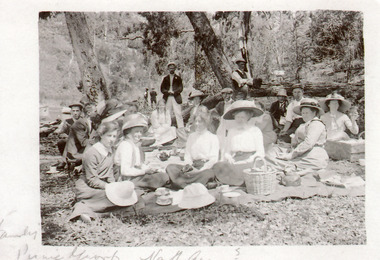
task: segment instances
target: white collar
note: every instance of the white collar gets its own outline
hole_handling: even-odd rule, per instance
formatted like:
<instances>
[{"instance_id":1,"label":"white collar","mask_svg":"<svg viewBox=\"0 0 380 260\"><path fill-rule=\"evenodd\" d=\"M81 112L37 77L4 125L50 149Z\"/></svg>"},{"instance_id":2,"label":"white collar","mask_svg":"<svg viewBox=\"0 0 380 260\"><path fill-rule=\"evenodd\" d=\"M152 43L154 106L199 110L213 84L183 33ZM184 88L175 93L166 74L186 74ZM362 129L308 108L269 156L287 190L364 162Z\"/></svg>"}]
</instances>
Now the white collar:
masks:
<instances>
[{"instance_id":1,"label":"white collar","mask_svg":"<svg viewBox=\"0 0 380 260\"><path fill-rule=\"evenodd\" d=\"M101 142L98 142L93 145L93 146L101 155L106 156L110 153L112 152L104 146Z\"/></svg>"}]
</instances>

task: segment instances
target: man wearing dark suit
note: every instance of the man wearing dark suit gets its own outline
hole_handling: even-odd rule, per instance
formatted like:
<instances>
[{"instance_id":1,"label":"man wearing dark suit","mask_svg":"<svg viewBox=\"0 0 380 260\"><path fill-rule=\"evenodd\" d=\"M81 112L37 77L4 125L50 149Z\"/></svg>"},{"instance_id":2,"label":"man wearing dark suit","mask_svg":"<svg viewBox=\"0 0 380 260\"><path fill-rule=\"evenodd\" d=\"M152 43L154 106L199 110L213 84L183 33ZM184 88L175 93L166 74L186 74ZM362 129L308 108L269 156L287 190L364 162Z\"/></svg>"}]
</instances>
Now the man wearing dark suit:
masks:
<instances>
[{"instance_id":1,"label":"man wearing dark suit","mask_svg":"<svg viewBox=\"0 0 380 260\"><path fill-rule=\"evenodd\" d=\"M94 105L86 105L85 110L85 117L81 118L74 122L74 123L71 127L68 138L63 155L65 159L66 158L71 160L75 160L78 166L81 162L83 153L89 141L90 135L92 128L92 123L90 119L90 115L91 117L95 111Z\"/></svg>"},{"instance_id":2,"label":"man wearing dark suit","mask_svg":"<svg viewBox=\"0 0 380 260\"><path fill-rule=\"evenodd\" d=\"M78 120L80 117L82 113L83 106L80 104L73 104L69 106L71 110L71 118L64 120L59 126L55 132L61 136L67 137L69 135L70 129L74 122ZM63 138L58 141L57 145L60 153L62 155L64 151L66 143L66 138Z\"/></svg>"},{"instance_id":3,"label":"man wearing dark suit","mask_svg":"<svg viewBox=\"0 0 380 260\"><path fill-rule=\"evenodd\" d=\"M170 113L174 112L175 118L176 116L177 127L180 128L184 127L184 123L183 121L181 108L182 100L181 93L183 90L183 86L181 77L176 74L175 75L176 65L174 62L169 62L168 65L169 75L164 77L161 86L161 91L163 95L163 99L164 99L166 103L166 107L170 112Z\"/></svg>"},{"instance_id":4,"label":"man wearing dark suit","mask_svg":"<svg viewBox=\"0 0 380 260\"><path fill-rule=\"evenodd\" d=\"M216 129L218 128L222 117L225 111L234 101L232 98L233 94L233 90L230 88L223 88L221 92L223 99L222 101L218 102L219 103L215 106L216 107L209 112L211 112L212 122L213 128Z\"/></svg>"},{"instance_id":5,"label":"man wearing dark suit","mask_svg":"<svg viewBox=\"0 0 380 260\"><path fill-rule=\"evenodd\" d=\"M280 126L285 124L285 119L287 108L289 104L288 100L287 99L287 94L285 89L280 89L277 94L278 100L271 104L270 111L270 113Z\"/></svg>"}]
</instances>

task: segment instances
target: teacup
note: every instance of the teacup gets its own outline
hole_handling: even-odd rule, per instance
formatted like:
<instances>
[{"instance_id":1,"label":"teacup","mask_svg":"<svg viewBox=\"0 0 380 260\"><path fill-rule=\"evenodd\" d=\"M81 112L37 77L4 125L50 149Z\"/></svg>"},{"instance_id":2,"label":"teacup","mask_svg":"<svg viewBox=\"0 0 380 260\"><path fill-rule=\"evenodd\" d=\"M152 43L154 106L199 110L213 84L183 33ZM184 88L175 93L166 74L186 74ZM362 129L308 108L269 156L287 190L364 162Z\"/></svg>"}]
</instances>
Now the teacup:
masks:
<instances>
[{"instance_id":1,"label":"teacup","mask_svg":"<svg viewBox=\"0 0 380 260\"><path fill-rule=\"evenodd\" d=\"M229 185L223 185L219 187L220 192L224 193L225 192L229 192L230 190L230 189Z\"/></svg>"},{"instance_id":2,"label":"teacup","mask_svg":"<svg viewBox=\"0 0 380 260\"><path fill-rule=\"evenodd\" d=\"M169 192L166 188L162 187L158 188L157 188L155 192L155 193L157 196L161 196L168 195L169 193Z\"/></svg>"}]
</instances>

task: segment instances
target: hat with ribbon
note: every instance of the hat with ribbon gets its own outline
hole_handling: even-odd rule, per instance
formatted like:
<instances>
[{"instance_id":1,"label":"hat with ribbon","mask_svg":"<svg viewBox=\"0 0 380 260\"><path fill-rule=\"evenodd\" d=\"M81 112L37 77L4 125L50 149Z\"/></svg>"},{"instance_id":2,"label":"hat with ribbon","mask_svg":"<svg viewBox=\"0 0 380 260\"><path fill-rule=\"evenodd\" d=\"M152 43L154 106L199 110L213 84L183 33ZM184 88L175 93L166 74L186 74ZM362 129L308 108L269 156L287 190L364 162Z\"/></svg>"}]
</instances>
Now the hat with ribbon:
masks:
<instances>
[{"instance_id":1,"label":"hat with ribbon","mask_svg":"<svg viewBox=\"0 0 380 260\"><path fill-rule=\"evenodd\" d=\"M253 117L255 117L259 116L263 114L263 112L261 109L257 108L254 102L255 101L241 100L237 100L239 101L235 101L229 108L228 111L224 114L223 118L227 120L233 120L234 118L234 113L242 111L249 111L253 113Z\"/></svg>"},{"instance_id":2,"label":"hat with ribbon","mask_svg":"<svg viewBox=\"0 0 380 260\"><path fill-rule=\"evenodd\" d=\"M338 109L340 112L344 113L350 109L351 105L352 104L348 101L344 99L344 97L336 93L334 93L327 95L326 98L322 99L319 103L321 107L325 112L329 111L329 108L327 104L329 101L335 100L339 101L340 105Z\"/></svg>"},{"instance_id":3,"label":"hat with ribbon","mask_svg":"<svg viewBox=\"0 0 380 260\"><path fill-rule=\"evenodd\" d=\"M135 204L138 200L137 195L134 189L135 187L134 183L130 181L124 181L120 182L115 182L106 184L105 188L105 192L108 199L114 204L118 206L129 206Z\"/></svg>"},{"instance_id":4,"label":"hat with ribbon","mask_svg":"<svg viewBox=\"0 0 380 260\"><path fill-rule=\"evenodd\" d=\"M181 200L178 205L180 208L187 209L191 209L200 208L211 204L215 202L215 197L210 194L207 189L203 184L199 183L194 183L185 187L183 191L183 195Z\"/></svg>"},{"instance_id":5,"label":"hat with ribbon","mask_svg":"<svg viewBox=\"0 0 380 260\"><path fill-rule=\"evenodd\" d=\"M126 117L125 116L123 127L122 125L122 130L140 126L141 127L147 128L148 127L148 123L147 122L143 116L139 114L131 114Z\"/></svg>"},{"instance_id":6,"label":"hat with ribbon","mask_svg":"<svg viewBox=\"0 0 380 260\"><path fill-rule=\"evenodd\" d=\"M325 113L324 112L323 109L322 109L317 101L317 100L310 98L304 98L303 100L302 98L300 105L295 107L294 106L293 112L298 115L301 115L301 109L304 107L308 107L317 109L319 111L318 116L319 116Z\"/></svg>"}]
</instances>

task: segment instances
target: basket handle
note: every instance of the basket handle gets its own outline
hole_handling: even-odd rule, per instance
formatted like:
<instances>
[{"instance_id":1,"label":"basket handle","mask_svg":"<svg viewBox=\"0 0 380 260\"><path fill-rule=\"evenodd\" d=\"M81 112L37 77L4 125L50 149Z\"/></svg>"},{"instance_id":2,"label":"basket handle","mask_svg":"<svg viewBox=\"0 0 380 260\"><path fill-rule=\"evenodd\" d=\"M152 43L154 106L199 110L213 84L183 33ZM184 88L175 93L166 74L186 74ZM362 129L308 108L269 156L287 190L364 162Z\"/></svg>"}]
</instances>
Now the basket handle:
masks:
<instances>
[{"instance_id":1,"label":"basket handle","mask_svg":"<svg viewBox=\"0 0 380 260\"><path fill-rule=\"evenodd\" d=\"M267 166L266 162L262 156L258 156L254 158L253 164L252 171L255 171L257 169L256 165L257 161L261 160L263 163L265 170L266 173L267 171Z\"/></svg>"}]
</instances>

